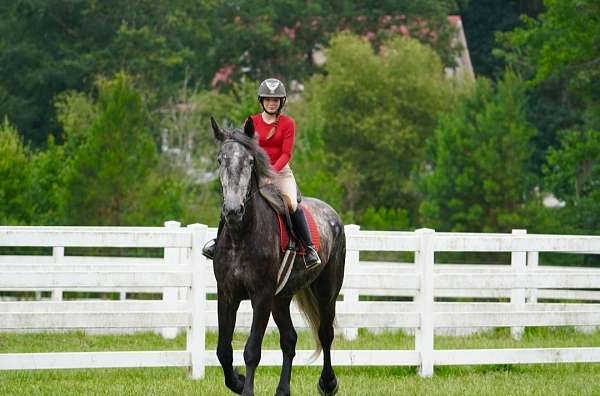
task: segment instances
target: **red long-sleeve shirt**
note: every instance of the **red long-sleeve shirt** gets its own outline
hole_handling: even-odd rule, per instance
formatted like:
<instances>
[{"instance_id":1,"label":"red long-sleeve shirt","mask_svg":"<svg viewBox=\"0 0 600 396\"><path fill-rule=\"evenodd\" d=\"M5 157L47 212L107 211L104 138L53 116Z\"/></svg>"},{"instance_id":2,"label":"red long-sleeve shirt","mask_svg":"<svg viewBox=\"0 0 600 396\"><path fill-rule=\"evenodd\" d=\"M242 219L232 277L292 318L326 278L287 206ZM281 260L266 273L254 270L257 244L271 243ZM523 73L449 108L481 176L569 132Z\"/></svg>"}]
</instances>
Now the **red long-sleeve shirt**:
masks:
<instances>
[{"instance_id":1,"label":"red long-sleeve shirt","mask_svg":"<svg viewBox=\"0 0 600 396\"><path fill-rule=\"evenodd\" d=\"M275 134L271 138L267 138L274 124L267 124L263 119L261 113L250 116L254 123L255 131L259 138L259 144L265 151L269 157L272 166L278 173L291 159L294 142L295 134L295 124L293 118L283 115L279 115L278 123Z\"/></svg>"}]
</instances>

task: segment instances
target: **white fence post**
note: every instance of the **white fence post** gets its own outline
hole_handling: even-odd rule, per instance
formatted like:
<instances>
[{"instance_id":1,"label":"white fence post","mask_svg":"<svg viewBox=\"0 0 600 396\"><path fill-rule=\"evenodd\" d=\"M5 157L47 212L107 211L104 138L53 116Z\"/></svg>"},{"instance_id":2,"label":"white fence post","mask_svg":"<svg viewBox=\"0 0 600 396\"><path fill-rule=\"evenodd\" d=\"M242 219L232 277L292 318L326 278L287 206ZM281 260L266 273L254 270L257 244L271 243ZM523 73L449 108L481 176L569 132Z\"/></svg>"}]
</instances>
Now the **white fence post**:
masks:
<instances>
[{"instance_id":1,"label":"white fence post","mask_svg":"<svg viewBox=\"0 0 600 396\"><path fill-rule=\"evenodd\" d=\"M433 375L434 367L433 357L434 343L434 324L433 320L434 294L434 253L433 246L434 230L425 228L414 231L419 237L419 247L415 254L415 262L416 270L419 275L419 289L415 298L415 305L417 310L420 314L420 325L415 332L415 346L416 350L420 355L420 363L418 372L421 377L428 377Z\"/></svg>"},{"instance_id":2,"label":"white fence post","mask_svg":"<svg viewBox=\"0 0 600 396\"><path fill-rule=\"evenodd\" d=\"M359 294L358 290L352 290L344 289L343 294L344 298L343 301L344 309L348 312L357 312L359 307ZM346 272L351 272L357 270L359 263L359 250L350 250L346 249L345 268ZM345 340L355 340L358 336L358 328L344 328L342 334ZM346 238L358 234L360 230L360 226L353 224L345 225L345 232Z\"/></svg>"},{"instance_id":3,"label":"white fence post","mask_svg":"<svg viewBox=\"0 0 600 396\"><path fill-rule=\"evenodd\" d=\"M511 252L511 268L514 273L525 273L526 269L527 252ZM525 289L521 288L513 288L511 291L511 296L510 300L514 311L523 311L525 307ZM517 340L522 338L524 331L524 327L511 327L511 333L512 337ZM512 235L523 235L527 234L527 231L523 229L512 229Z\"/></svg>"},{"instance_id":4,"label":"white fence post","mask_svg":"<svg viewBox=\"0 0 600 396\"><path fill-rule=\"evenodd\" d=\"M179 249L175 248L164 248L164 262L166 266L170 269L174 269L175 265L179 264ZM173 302L177 300L178 296L178 289L173 287L163 288L163 301L168 301ZM175 327L171 328L162 328L162 336L167 339L172 339L176 337L178 332L178 328ZM168 221L163 224L168 229L180 228L180 222L174 221Z\"/></svg>"},{"instance_id":5,"label":"white fence post","mask_svg":"<svg viewBox=\"0 0 600 396\"><path fill-rule=\"evenodd\" d=\"M206 276L205 272L206 258L202 255L201 250L206 237L208 226L199 224L192 224L187 227L191 232L191 243L190 264L192 267L192 282L191 289L188 294L188 302L191 308L191 325L187 331L187 336L186 349L189 354L191 359L190 375L192 379L199 379L204 377L205 371L205 342L206 320Z\"/></svg>"},{"instance_id":6,"label":"white fence post","mask_svg":"<svg viewBox=\"0 0 600 396\"><path fill-rule=\"evenodd\" d=\"M534 271L538 269L539 259L539 252L535 251L527 252L527 271ZM537 304L538 300L538 289L529 289L527 294L527 302L531 304Z\"/></svg>"},{"instance_id":7,"label":"white fence post","mask_svg":"<svg viewBox=\"0 0 600 396\"><path fill-rule=\"evenodd\" d=\"M53 259L55 264L59 264L63 263L64 255L64 247L53 247ZM56 288L52 290L51 296L51 300L54 301L62 301L63 299L63 289L61 288Z\"/></svg>"}]
</instances>

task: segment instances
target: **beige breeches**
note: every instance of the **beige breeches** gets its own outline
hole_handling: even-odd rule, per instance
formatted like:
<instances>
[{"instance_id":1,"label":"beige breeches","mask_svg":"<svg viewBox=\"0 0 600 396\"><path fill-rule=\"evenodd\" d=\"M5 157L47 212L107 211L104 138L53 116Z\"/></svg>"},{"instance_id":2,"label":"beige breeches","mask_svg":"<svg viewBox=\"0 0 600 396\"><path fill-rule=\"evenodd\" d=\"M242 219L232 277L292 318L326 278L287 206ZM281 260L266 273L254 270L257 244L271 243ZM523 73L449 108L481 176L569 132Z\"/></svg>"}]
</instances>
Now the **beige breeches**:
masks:
<instances>
[{"instance_id":1,"label":"beige breeches","mask_svg":"<svg viewBox=\"0 0 600 396\"><path fill-rule=\"evenodd\" d=\"M276 175L271 181L279 190L282 194L287 202L288 206L291 210L291 212L295 212L297 207L297 189L295 179L292 171L289 165L285 165L279 172L276 172Z\"/></svg>"}]
</instances>

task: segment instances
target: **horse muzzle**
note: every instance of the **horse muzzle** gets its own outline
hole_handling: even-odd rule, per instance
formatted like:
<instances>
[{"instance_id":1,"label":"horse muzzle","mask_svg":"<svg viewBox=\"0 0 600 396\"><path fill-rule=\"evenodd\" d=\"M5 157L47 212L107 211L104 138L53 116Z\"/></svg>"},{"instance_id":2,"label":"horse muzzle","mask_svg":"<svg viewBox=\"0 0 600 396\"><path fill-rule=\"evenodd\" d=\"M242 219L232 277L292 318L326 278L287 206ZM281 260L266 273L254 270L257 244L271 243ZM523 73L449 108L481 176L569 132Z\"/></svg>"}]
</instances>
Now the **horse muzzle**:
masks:
<instances>
[{"instance_id":1,"label":"horse muzzle","mask_svg":"<svg viewBox=\"0 0 600 396\"><path fill-rule=\"evenodd\" d=\"M244 205L240 205L235 207L231 207L223 206L223 214L227 223L232 224L238 224L242 221L245 211Z\"/></svg>"}]
</instances>

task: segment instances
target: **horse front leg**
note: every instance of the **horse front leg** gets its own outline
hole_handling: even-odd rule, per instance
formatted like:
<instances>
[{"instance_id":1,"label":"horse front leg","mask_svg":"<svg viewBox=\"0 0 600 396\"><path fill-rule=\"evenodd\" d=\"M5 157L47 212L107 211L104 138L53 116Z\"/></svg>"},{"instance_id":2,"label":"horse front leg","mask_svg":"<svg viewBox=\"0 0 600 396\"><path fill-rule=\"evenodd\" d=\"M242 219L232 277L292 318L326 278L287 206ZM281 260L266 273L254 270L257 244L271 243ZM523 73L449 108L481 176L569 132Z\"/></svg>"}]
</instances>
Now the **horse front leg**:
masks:
<instances>
[{"instance_id":1,"label":"horse front leg","mask_svg":"<svg viewBox=\"0 0 600 396\"><path fill-rule=\"evenodd\" d=\"M233 367L233 356L232 339L235 326L236 316L240 301L228 302L219 290L218 297L218 337L217 356L221 365L223 370L225 383L227 387L237 394L241 394L243 390L245 380L244 376L236 372Z\"/></svg>"},{"instance_id":2,"label":"horse front leg","mask_svg":"<svg viewBox=\"0 0 600 396\"><path fill-rule=\"evenodd\" d=\"M276 396L285 396L290 395L290 385L292 366L292 361L296 354L295 350L297 341L297 334L294 328L290 313L290 308L291 298L276 299L274 303L273 312L273 317L279 329L280 335L280 345L283 355L283 361L279 384L276 392Z\"/></svg>"},{"instance_id":3,"label":"horse front leg","mask_svg":"<svg viewBox=\"0 0 600 396\"><path fill-rule=\"evenodd\" d=\"M246 376L243 391L244 396L254 396L254 380L255 372L261 358L262 342L271 312L273 291L263 290L259 296L253 296L251 299L253 310L253 318L250 333L244 349L244 358L246 366Z\"/></svg>"}]
</instances>

